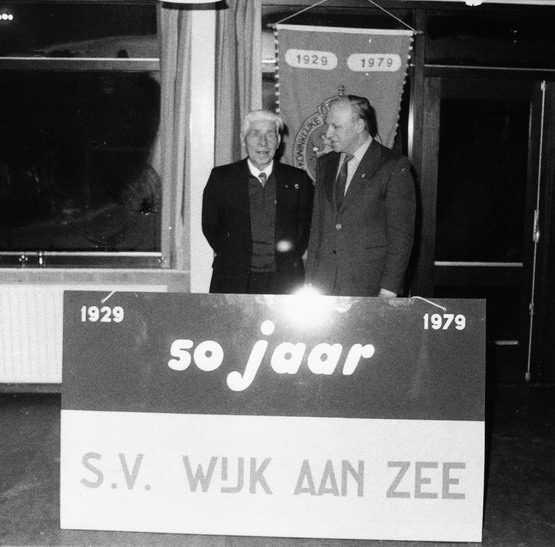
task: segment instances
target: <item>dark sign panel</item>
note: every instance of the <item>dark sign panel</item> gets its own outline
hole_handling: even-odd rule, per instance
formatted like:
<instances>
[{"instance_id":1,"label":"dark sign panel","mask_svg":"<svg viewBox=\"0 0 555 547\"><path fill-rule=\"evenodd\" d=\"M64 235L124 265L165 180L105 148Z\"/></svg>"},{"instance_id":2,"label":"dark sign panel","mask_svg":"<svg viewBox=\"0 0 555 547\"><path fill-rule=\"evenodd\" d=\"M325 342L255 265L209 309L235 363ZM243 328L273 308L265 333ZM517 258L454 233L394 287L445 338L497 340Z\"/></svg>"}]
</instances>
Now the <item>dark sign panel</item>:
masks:
<instances>
[{"instance_id":1,"label":"dark sign panel","mask_svg":"<svg viewBox=\"0 0 555 547\"><path fill-rule=\"evenodd\" d=\"M420 299L381 300L365 298L178 294L117 293L102 302L99 293L66 292L64 323L64 386L64 408L90 410L257 415L483 420L484 387L485 309L484 302L457 300L427 302Z\"/></svg>"}]
</instances>

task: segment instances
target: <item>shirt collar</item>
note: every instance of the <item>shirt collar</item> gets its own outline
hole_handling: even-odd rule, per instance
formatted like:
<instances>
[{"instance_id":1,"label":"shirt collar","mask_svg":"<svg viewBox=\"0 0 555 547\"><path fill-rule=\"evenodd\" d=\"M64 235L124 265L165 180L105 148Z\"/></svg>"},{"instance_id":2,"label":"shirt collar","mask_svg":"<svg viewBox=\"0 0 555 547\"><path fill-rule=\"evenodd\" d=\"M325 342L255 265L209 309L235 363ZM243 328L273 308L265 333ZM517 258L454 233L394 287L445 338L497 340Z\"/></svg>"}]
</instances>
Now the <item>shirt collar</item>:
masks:
<instances>
[{"instance_id":1,"label":"shirt collar","mask_svg":"<svg viewBox=\"0 0 555 547\"><path fill-rule=\"evenodd\" d=\"M260 173L264 172L267 176L269 179L271 172L272 174L274 160L272 160L268 166L267 166L262 170L258 169L251 161L248 157L247 161L249 169L252 175L256 177L257 178L259 178L260 174Z\"/></svg>"},{"instance_id":2,"label":"shirt collar","mask_svg":"<svg viewBox=\"0 0 555 547\"><path fill-rule=\"evenodd\" d=\"M366 140L353 154L356 159L359 164L367 151L373 139L369 134Z\"/></svg>"}]
</instances>

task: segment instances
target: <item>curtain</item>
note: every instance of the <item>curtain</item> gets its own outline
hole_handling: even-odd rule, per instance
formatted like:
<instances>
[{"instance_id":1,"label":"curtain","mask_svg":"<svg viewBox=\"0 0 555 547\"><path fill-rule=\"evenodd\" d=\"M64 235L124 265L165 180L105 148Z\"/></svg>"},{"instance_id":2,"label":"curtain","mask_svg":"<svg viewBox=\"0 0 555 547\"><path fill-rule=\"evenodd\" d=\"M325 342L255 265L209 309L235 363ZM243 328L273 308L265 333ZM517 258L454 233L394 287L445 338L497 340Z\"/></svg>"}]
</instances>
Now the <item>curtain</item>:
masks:
<instances>
[{"instance_id":1,"label":"curtain","mask_svg":"<svg viewBox=\"0 0 555 547\"><path fill-rule=\"evenodd\" d=\"M217 11L216 60L215 164L220 165L237 161L244 156L240 140L240 133L243 118L248 111L262 108L262 72L261 68L262 52L262 33L261 24L262 2L249 0L227 0L228 9Z\"/></svg>"},{"instance_id":2,"label":"curtain","mask_svg":"<svg viewBox=\"0 0 555 547\"><path fill-rule=\"evenodd\" d=\"M162 179L162 252L165 266L173 269L190 271L191 265L190 254L191 236L187 221L188 216L187 207L191 187L190 158L190 147L187 141L190 118L190 100L189 96L191 64L191 11L158 3L158 28L161 64L160 73L161 101L161 114L159 134L152 155L152 163ZM244 0L227 0L227 7L216 11L215 138L215 166L240 160L243 155L240 138L242 120L247 111L262 108L262 89L261 60L262 54L261 3Z\"/></svg>"},{"instance_id":3,"label":"curtain","mask_svg":"<svg viewBox=\"0 0 555 547\"><path fill-rule=\"evenodd\" d=\"M165 265L178 270L190 270L189 231L186 222L186 206L188 182L190 178L188 167L190 163L187 136L190 108L190 102L188 96L191 55L191 16L188 10L176 9L159 4L158 13L158 26L161 66L161 112L159 141L159 148L153 159L159 164L158 168L162 183L163 204L162 209L162 254L165 260Z\"/></svg>"}]
</instances>

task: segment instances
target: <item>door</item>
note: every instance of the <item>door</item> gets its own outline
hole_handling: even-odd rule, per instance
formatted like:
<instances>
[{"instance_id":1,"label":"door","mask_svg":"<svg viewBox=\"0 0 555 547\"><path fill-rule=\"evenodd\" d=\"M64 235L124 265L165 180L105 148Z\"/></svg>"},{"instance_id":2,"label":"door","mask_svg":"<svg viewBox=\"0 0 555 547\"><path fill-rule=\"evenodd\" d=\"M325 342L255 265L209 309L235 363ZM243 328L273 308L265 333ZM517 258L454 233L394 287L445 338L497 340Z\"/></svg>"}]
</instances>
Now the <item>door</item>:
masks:
<instances>
[{"instance_id":1,"label":"door","mask_svg":"<svg viewBox=\"0 0 555 547\"><path fill-rule=\"evenodd\" d=\"M526 378L534 265L534 217L538 190L537 175L538 141L537 137L538 93L541 83L522 79L514 80L454 77L428 78L425 98L431 118L425 125L424 143L429 142L434 150L426 152L426 159L434 165L426 171L435 179L434 192L428 192L427 199L435 202L435 218L433 250L433 296L449 298L484 298L488 304L486 321L488 370L500 383L522 381Z\"/></svg>"}]
</instances>

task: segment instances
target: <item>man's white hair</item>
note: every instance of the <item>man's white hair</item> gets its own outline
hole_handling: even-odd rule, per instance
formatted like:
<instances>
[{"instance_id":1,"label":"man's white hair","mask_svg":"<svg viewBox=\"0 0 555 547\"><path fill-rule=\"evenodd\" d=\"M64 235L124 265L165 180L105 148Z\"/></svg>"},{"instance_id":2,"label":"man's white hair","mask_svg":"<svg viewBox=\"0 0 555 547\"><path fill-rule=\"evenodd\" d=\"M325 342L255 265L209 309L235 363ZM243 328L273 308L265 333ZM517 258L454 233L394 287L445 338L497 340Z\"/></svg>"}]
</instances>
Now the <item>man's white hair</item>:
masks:
<instances>
[{"instance_id":1,"label":"man's white hair","mask_svg":"<svg viewBox=\"0 0 555 547\"><path fill-rule=\"evenodd\" d=\"M251 124L257 121L268 121L274 124L276 128L276 131L279 135L283 129L284 125L283 119L277 114L273 112L266 110L255 110L247 113L245 116L243 126L242 135L243 139L247 134L251 126Z\"/></svg>"}]
</instances>

